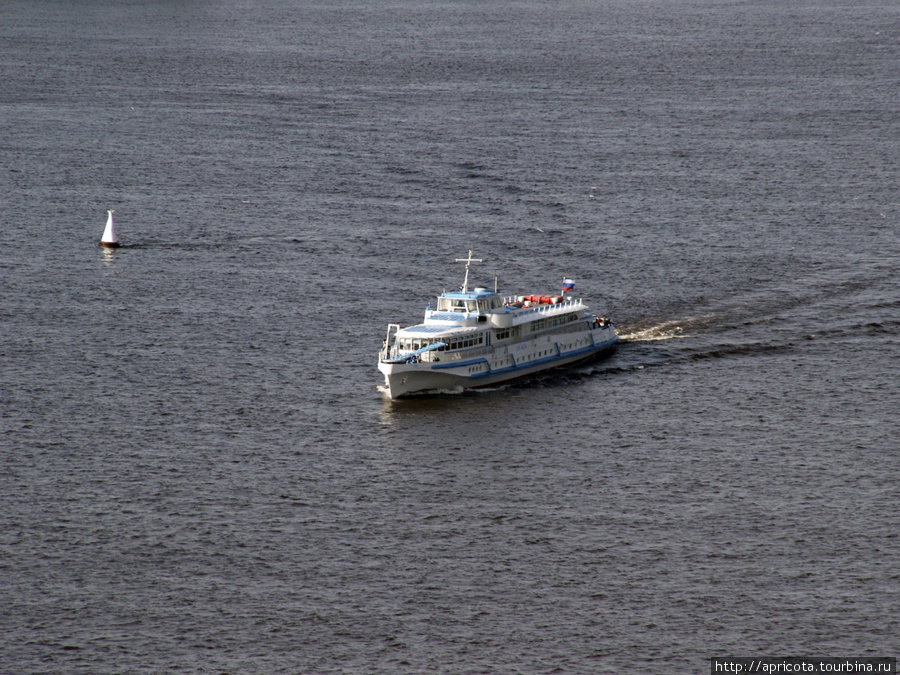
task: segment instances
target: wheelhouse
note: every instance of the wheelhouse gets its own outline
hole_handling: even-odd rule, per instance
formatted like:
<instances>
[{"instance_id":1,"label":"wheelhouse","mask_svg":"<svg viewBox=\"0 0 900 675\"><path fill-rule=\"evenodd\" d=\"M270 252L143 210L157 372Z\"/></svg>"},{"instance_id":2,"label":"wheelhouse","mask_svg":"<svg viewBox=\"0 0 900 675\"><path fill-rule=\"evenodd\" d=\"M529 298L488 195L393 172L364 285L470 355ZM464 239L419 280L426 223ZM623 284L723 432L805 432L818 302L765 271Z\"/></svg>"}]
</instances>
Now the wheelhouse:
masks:
<instances>
[{"instance_id":1,"label":"wheelhouse","mask_svg":"<svg viewBox=\"0 0 900 675\"><path fill-rule=\"evenodd\" d=\"M504 305L500 296L485 289L477 289L472 293L445 293L437 298L437 312L476 314L484 314L499 309Z\"/></svg>"}]
</instances>

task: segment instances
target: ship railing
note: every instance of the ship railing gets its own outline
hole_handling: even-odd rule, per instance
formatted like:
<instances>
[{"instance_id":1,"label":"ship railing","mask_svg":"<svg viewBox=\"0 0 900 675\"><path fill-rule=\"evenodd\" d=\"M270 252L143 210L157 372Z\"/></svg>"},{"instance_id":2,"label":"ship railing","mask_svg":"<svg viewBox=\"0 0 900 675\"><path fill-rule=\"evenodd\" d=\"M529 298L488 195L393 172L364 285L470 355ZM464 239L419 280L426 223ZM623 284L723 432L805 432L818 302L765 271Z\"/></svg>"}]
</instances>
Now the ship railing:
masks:
<instances>
[{"instance_id":1,"label":"ship railing","mask_svg":"<svg viewBox=\"0 0 900 675\"><path fill-rule=\"evenodd\" d=\"M519 308L509 307L510 303L517 302L516 297L504 298L504 303L508 313L511 312L518 316L524 316L533 313L547 313L571 309L583 306L583 299L573 300L566 300L560 303L550 304L546 303Z\"/></svg>"},{"instance_id":2,"label":"ship railing","mask_svg":"<svg viewBox=\"0 0 900 675\"><path fill-rule=\"evenodd\" d=\"M394 345L387 351L391 355L386 360L395 362L414 363L439 360L433 356L441 347L445 347L446 343L438 341L415 350L401 349L395 341Z\"/></svg>"},{"instance_id":3,"label":"ship railing","mask_svg":"<svg viewBox=\"0 0 900 675\"><path fill-rule=\"evenodd\" d=\"M416 355L409 351L392 348L382 360L385 362L394 363L418 363L421 359L421 355Z\"/></svg>"}]
</instances>

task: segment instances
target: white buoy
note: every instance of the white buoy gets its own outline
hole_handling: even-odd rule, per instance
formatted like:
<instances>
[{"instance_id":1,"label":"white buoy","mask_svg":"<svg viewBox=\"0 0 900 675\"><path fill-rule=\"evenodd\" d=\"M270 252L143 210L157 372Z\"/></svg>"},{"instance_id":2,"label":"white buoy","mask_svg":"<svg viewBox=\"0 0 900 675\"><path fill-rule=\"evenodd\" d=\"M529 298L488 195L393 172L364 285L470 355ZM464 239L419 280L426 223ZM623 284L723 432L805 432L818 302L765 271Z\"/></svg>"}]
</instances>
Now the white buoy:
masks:
<instances>
[{"instance_id":1,"label":"white buoy","mask_svg":"<svg viewBox=\"0 0 900 675\"><path fill-rule=\"evenodd\" d=\"M108 210L108 218L103 236L99 245L103 247L119 247L120 245L115 235L113 215L114 210Z\"/></svg>"}]
</instances>

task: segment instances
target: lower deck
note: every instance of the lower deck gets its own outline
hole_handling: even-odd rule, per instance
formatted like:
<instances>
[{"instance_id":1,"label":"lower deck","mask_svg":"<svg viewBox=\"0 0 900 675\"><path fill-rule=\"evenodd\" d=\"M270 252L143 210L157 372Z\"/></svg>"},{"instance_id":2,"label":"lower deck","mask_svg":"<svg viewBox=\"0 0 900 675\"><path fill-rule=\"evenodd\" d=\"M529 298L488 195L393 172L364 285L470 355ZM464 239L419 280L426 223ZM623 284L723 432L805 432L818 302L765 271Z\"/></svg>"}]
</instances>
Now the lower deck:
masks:
<instances>
[{"instance_id":1,"label":"lower deck","mask_svg":"<svg viewBox=\"0 0 900 675\"><path fill-rule=\"evenodd\" d=\"M569 351L573 345L587 344L583 336L597 329L612 325L607 319L593 316L579 317L573 314L564 314L524 325L505 328L491 328L471 327L451 331L427 325L415 327L401 331L398 325L392 324L397 329L393 341L390 328L381 353L380 360L391 362L459 362L485 355L494 355L501 351L506 356L512 353L514 358L531 358L530 353L540 349L539 345L558 344L563 351Z\"/></svg>"}]
</instances>

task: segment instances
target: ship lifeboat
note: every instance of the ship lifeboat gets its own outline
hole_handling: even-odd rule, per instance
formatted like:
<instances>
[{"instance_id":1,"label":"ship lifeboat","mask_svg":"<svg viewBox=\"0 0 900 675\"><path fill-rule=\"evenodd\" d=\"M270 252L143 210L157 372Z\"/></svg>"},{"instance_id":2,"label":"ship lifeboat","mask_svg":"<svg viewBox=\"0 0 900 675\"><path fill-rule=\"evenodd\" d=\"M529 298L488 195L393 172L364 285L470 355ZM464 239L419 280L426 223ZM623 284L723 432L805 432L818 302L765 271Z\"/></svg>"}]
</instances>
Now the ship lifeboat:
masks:
<instances>
[{"instance_id":1,"label":"ship lifeboat","mask_svg":"<svg viewBox=\"0 0 900 675\"><path fill-rule=\"evenodd\" d=\"M530 302L533 304L556 304L563 301L563 296L531 295L528 296L524 296L523 299L526 302Z\"/></svg>"}]
</instances>

